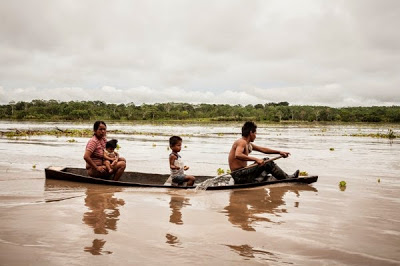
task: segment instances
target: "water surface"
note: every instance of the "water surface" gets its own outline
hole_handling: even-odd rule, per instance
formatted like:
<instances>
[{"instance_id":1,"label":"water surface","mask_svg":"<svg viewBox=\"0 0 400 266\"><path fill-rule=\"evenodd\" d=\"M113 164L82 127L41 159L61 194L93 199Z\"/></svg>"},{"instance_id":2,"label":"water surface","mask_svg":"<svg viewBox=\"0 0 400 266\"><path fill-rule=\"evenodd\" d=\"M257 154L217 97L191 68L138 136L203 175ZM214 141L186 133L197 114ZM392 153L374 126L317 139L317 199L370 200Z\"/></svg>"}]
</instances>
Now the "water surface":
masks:
<instances>
[{"instance_id":1,"label":"water surface","mask_svg":"<svg viewBox=\"0 0 400 266\"><path fill-rule=\"evenodd\" d=\"M74 138L77 142L69 143L69 137L37 136L14 139L0 137L0 265L88 265L130 264L151 265L162 263L166 265L218 265L280 265L284 264L305 265L400 265L400 217L399 210L400 180L400 141L365 137L351 137L347 135L358 133L385 133L390 126L384 125L327 126L259 125L256 143L293 153L290 158L276 161L285 171L293 172L297 169L319 175L319 181L312 185L294 185L282 184L259 188L227 191L177 191L165 189L120 188L50 180L45 181L44 168L50 166L83 167L83 153L88 138ZM108 135L119 139L120 152L128 161L127 170L154 173L168 173L168 137L174 134L183 135L184 142L181 154L193 175L215 175L218 168L228 169L227 155L234 140L239 137L241 124L232 123L217 125L157 125L109 124L108 129L119 129L130 134ZM20 129L91 128L92 124L44 123L39 124L0 122L0 131ZM348 183L344 191L339 189L338 184L342 179ZM391 125L396 133L400 129Z\"/></svg>"}]
</instances>

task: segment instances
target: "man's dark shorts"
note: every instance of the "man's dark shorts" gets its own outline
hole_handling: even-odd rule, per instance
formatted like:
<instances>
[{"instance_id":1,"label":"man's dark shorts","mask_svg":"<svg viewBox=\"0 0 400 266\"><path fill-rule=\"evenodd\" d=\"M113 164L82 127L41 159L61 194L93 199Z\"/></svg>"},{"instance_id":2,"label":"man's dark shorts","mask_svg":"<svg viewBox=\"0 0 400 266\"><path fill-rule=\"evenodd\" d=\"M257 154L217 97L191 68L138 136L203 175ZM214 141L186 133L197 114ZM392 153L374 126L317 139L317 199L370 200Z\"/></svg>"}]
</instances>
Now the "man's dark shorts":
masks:
<instances>
[{"instance_id":1,"label":"man's dark shorts","mask_svg":"<svg viewBox=\"0 0 400 266\"><path fill-rule=\"evenodd\" d=\"M274 162L272 161L262 165L257 165L250 167L237 170L232 172L231 175L235 182L235 184L241 184L252 183L257 182L256 178L260 177L263 171L265 171L268 173L270 173L271 168L274 167ZM266 161L269 158L265 158Z\"/></svg>"},{"instance_id":2,"label":"man's dark shorts","mask_svg":"<svg viewBox=\"0 0 400 266\"><path fill-rule=\"evenodd\" d=\"M184 183L185 181L186 176L184 175L178 175L180 176L176 176L172 178L172 182L175 183L179 184L180 185Z\"/></svg>"}]
</instances>

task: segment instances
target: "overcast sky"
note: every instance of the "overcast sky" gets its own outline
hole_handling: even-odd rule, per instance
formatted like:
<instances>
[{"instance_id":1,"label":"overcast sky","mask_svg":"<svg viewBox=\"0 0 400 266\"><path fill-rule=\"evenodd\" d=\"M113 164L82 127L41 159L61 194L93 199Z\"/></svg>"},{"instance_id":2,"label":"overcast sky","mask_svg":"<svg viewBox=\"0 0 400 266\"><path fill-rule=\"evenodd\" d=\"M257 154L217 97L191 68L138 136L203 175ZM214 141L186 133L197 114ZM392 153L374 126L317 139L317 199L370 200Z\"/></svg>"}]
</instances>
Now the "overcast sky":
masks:
<instances>
[{"instance_id":1,"label":"overcast sky","mask_svg":"<svg viewBox=\"0 0 400 266\"><path fill-rule=\"evenodd\" d=\"M110 103L146 103L169 102L251 104L286 101L293 105L363 106L382 105L400 105L400 1L394 0L359 1L347 0L255 1L251 0L237 1L206 0L188 1L151 0L135 1L29 0L25 1L1 0L0 5L0 104L16 101L29 101L33 99L80 100L100 100Z\"/></svg>"}]
</instances>

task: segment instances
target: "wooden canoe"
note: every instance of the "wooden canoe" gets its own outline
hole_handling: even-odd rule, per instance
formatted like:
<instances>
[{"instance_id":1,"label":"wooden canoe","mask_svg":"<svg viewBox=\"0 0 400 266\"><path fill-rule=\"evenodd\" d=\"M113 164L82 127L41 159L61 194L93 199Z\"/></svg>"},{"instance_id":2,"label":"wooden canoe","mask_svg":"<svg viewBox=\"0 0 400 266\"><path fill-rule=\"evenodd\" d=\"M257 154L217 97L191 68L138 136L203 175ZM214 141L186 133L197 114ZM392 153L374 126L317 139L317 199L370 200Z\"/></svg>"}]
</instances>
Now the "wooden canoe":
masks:
<instances>
[{"instance_id":1,"label":"wooden canoe","mask_svg":"<svg viewBox=\"0 0 400 266\"><path fill-rule=\"evenodd\" d=\"M100 184L116 186L139 187L164 188L179 189L193 189L197 186L178 186L164 185L169 176L168 174L157 174L134 172L125 172L119 181L96 178L88 176L86 169L80 168L71 168L49 167L45 169L46 179L64 180L85 183ZM221 190L256 187L280 183L300 183L309 184L317 181L319 176L308 176L306 177L301 177L294 179L290 179L270 181L265 181L254 183L241 184L217 186L208 187L207 190ZM205 181L206 179L213 178L212 176L196 176L196 184Z\"/></svg>"}]
</instances>

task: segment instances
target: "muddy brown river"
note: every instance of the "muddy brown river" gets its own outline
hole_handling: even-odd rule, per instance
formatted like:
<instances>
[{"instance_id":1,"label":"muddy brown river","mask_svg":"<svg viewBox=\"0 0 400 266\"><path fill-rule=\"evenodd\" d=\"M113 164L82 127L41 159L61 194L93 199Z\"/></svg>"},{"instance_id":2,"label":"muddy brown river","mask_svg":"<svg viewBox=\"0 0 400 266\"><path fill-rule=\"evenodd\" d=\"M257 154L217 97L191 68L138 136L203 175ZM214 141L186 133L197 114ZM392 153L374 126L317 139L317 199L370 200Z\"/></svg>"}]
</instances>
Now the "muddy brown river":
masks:
<instances>
[{"instance_id":1,"label":"muddy brown river","mask_svg":"<svg viewBox=\"0 0 400 266\"><path fill-rule=\"evenodd\" d=\"M380 138L353 136L388 132L389 127L399 134L400 125L264 125L260 124L255 144L292 152L290 157L275 162L288 172L293 172L297 169L319 176L318 182L310 185L280 184L257 188L226 191L176 191L172 189L125 188L50 180L45 180L44 168L51 166L84 167L83 154L88 138L70 137L38 136L15 138L0 136L0 265L310 265L400 265L400 139L391 140ZM193 175L217 175L217 168L228 169L227 156L233 141L240 137L241 123L199 125L193 124L158 125L146 124L110 124L108 130L120 130L128 134L109 134L108 139L117 138L121 147L119 153L127 159L127 170L154 173L168 173L168 137L177 133L183 137L182 157ZM17 123L0 121L0 132L28 129L78 129L91 128L93 124L53 123ZM346 189L339 189L339 181L346 181Z\"/></svg>"}]
</instances>

